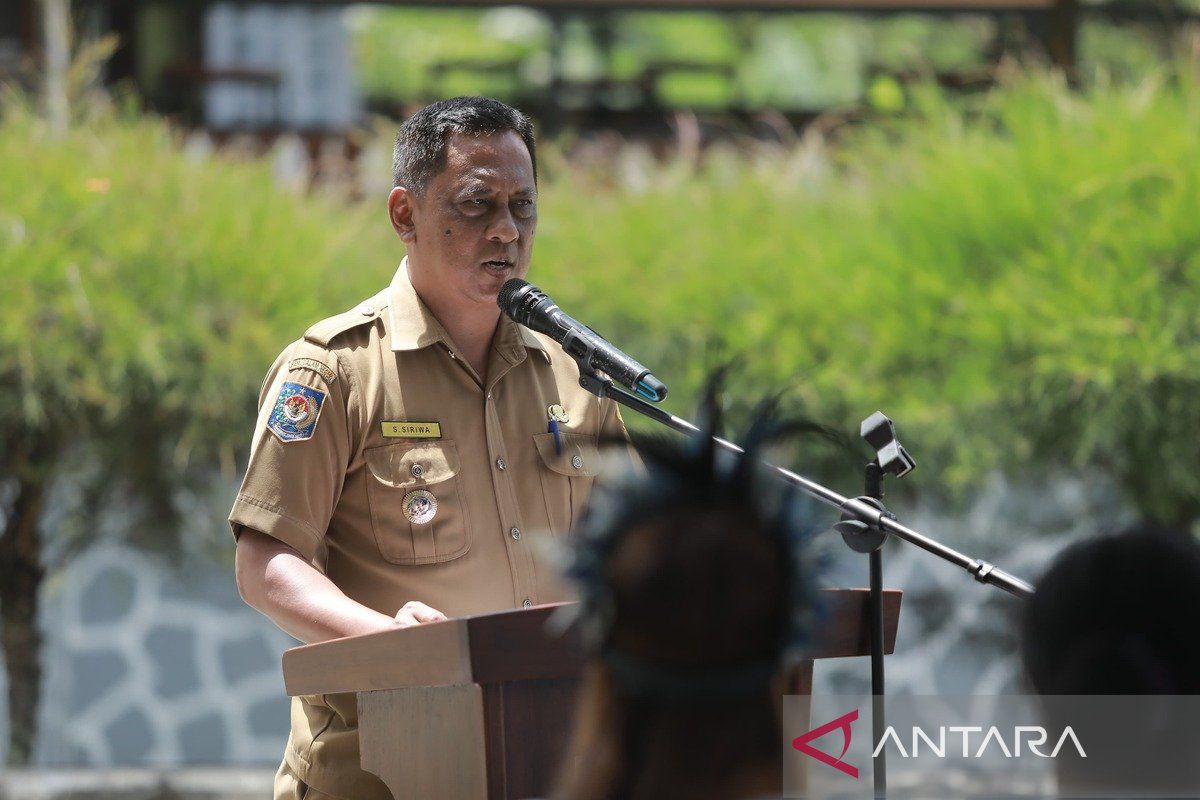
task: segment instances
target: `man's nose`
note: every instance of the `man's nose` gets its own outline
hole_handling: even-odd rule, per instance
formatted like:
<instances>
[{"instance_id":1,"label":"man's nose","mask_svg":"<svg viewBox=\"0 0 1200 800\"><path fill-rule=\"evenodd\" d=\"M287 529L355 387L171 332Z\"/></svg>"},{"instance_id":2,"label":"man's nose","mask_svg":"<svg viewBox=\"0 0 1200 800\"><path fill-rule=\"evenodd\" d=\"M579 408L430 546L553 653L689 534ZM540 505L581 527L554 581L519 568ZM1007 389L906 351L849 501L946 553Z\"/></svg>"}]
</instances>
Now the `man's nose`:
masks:
<instances>
[{"instance_id":1,"label":"man's nose","mask_svg":"<svg viewBox=\"0 0 1200 800\"><path fill-rule=\"evenodd\" d=\"M511 243L519 237L519 231L509 208L504 208L493 222L487 233L489 239L505 244Z\"/></svg>"}]
</instances>

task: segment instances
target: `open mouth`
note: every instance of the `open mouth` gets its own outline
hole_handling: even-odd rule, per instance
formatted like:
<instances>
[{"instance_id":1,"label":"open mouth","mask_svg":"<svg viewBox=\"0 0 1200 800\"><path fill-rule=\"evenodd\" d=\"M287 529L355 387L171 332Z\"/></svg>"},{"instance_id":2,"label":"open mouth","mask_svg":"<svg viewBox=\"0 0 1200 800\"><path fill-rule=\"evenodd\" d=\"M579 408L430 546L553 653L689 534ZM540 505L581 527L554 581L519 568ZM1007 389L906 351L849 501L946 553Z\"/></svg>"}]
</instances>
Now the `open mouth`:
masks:
<instances>
[{"instance_id":1,"label":"open mouth","mask_svg":"<svg viewBox=\"0 0 1200 800\"><path fill-rule=\"evenodd\" d=\"M509 271L514 267L513 262L506 260L490 260L482 262L484 267L488 270L495 273L501 273Z\"/></svg>"}]
</instances>

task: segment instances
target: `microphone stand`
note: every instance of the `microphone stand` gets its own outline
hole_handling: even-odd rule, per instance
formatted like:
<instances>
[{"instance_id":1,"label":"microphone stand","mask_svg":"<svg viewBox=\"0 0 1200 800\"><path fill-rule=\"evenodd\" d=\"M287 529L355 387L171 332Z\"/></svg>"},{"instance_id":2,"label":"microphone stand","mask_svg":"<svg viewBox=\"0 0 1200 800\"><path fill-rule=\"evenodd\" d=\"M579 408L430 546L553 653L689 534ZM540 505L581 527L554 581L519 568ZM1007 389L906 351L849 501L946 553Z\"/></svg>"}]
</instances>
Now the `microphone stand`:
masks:
<instances>
[{"instance_id":1,"label":"microphone stand","mask_svg":"<svg viewBox=\"0 0 1200 800\"><path fill-rule=\"evenodd\" d=\"M1027 582L991 564L959 552L902 524L873 497L849 498L799 474L777 465L766 465L781 478L799 488L813 498L841 512L843 522L858 522L882 540L891 534L967 571L979 582L997 587L1019 598L1030 598L1035 588ZM694 435L701 433L698 427L686 420L671 414L614 385L611 380L595 373L585 372L581 366L580 386L600 398L609 398L680 433ZM720 437L712 437L720 448L739 454L745 453L741 447Z\"/></svg>"},{"instance_id":2,"label":"microphone stand","mask_svg":"<svg viewBox=\"0 0 1200 800\"><path fill-rule=\"evenodd\" d=\"M897 440L892 421L879 411L862 422L861 436L877 450L877 458L866 465L863 497L848 498L795 472L773 464L766 465L779 476L812 497L838 510L842 516L835 526L850 549L869 555L869 619L871 651L873 743L877 746L886 728L884 700L884 636L882 594L882 547L889 533L967 571L979 582L995 586L1019 598L1027 599L1033 595L1034 586L986 562L966 555L899 523L896 516L883 505L883 479L886 474L903 476L915 468L915 463ZM587 369L587 353L574 357L580 367L580 386L602 399L607 397L678 432L688 435L701 434L698 427L618 387L608 378ZM881 748L873 760L874 797L886 798L886 759ZM741 447L720 437L712 437L720 448L739 454L745 453Z\"/></svg>"},{"instance_id":3,"label":"microphone stand","mask_svg":"<svg viewBox=\"0 0 1200 800\"><path fill-rule=\"evenodd\" d=\"M852 550L869 554L869 622L871 646L872 719L873 740L876 750L873 761L874 798L886 798L886 754L879 745L886 729L884 666L884 636L882 588L882 548L887 535L870 529L863 522L844 516L833 528L840 532L845 542ZM891 516L883 504L885 474L904 475L916 468L915 462L898 442L892 421L878 411L862 422L860 432L863 438L876 449L877 457L865 466L864 499Z\"/></svg>"}]
</instances>

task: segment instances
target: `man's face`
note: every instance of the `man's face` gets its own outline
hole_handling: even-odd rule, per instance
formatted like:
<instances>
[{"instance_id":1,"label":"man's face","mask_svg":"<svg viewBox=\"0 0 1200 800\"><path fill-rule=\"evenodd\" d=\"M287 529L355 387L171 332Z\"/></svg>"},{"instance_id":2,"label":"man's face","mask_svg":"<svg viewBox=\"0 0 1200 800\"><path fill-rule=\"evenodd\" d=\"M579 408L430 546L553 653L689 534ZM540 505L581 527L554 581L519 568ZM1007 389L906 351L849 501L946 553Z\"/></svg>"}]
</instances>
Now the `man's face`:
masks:
<instances>
[{"instance_id":1,"label":"man's face","mask_svg":"<svg viewBox=\"0 0 1200 800\"><path fill-rule=\"evenodd\" d=\"M393 224L408 247L411 279L421 295L450 303L469 301L494 306L500 288L509 278L526 276L537 220L535 183L531 159L525 144L515 132L508 131L501 134L474 137L453 134L447 142L446 167L430 181L420 198L396 188L389 203Z\"/></svg>"}]
</instances>

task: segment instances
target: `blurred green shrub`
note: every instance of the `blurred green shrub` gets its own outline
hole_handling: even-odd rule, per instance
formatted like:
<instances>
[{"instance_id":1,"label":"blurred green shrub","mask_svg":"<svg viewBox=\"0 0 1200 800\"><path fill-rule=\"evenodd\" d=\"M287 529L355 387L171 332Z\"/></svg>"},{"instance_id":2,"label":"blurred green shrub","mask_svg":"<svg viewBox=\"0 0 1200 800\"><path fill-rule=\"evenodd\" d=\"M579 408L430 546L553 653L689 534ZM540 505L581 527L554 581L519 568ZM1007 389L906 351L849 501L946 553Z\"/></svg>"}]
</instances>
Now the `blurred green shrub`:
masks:
<instances>
[{"instance_id":1,"label":"blurred green shrub","mask_svg":"<svg viewBox=\"0 0 1200 800\"><path fill-rule=\"evenodd\" d=\"M548 61L549 25L543 16L534 11L515 7L484 11L456 9L387 9L363 7L353 9L350 18L357 76L364 95L373 100L401 99L407 102L427 102L447 96L482 94L510 100L520 97L527 86L541 87L549 80ZM521 64L517 82L504 70L450 71L439 77L432 68L438 63L511 60Z\"/></svg>"},{"instance_id":2,"label":"blurred green shrub","mask_svg":"<svg viewBox=\"0 0 1200 800\"><path fill-rule=\"evenodd\" d=\"M15 453L50 466L94 446L104 447L104 485L116 490L145 485L155 497L192 463L233 465L233 449L244 445L260 382L275 352L314 321L351 304L386 279L401 255L382 210L347 205L331 197L290 193L273 177L271 161L215 157L185 146L179 135L154 118L95 108L62 139L55 139L25 99L10 95L0 112L0 341L0 436L5 443L4 469L13 468ZM38 442L38 447L17 447L17 441Z\"/></svg>"},{"instance_id":3,"label":"blurred green shrub","mask_svg":"<svg viewBox=\"0 0 1200 800\"><path fill-rule=\"evenodd\" d=\"M1200 505L1190 433L1200 422L1197 298L1200 243L1200 99L1195 78L1185 68L1132 86L1101 86L1077 95L1047 75L1022 75L964 105L927 88L913 91L907 116L866 126L831 147L814 140L788 150L710 151L703 166L638 164L636 184L619 182L620 169L582 170L547 142L534 279L674 381L673 408L689 412L716 342L749 362L739 397L792 383L811 412L850 431L875 407L891 412L922 457L921 486L958 491L992 469L1095 468L1117 474L1156 518L1191 519ZM400 253L380 209L280 191L264 163L191 155L161 122L104 113L55 142L26 106L10 102L0 123L0 186L19 187L0 196L0 429L8 438L46 431L53 451L111 440L106 485L127 473L151 484L196 461L232 463L231 453L245 442L259 380L274 353L313 321L351 305L384 284Z\"/></svg>"},{"instance_id":4,"label":"blurred green shrub","mask_svg":"<svg viewBox=\"0 0 1200 800\"><path fill-rule=\"evenodd\" d=\"M762 151L756 160L714 150L699 172L671 166L642 179L636 192L600 188L563 170L543 187L542 218L534 275L559 301L620 342L673 384L672 408L689 412L715 340L745 358L749 369L734 394L751 398L774 386L791 385L812 414L853 434L859 420L878 408L892 414L923 469L913 484L954 493L998 467L1031 477L1053 467L1108 472L1120 478L1149 518L1188 522L1200 515L1200 474L1195 470L1200 409L1200 83L1185 69L1125 87L1105 86L1075 95L1052 76L1020 76L964 107L929 89L915 91L909 116L860 129L835 148L806 145L787 152ZM854 473L845 473L844 490L853 491Z\"/></svg>"}]
</instances>

